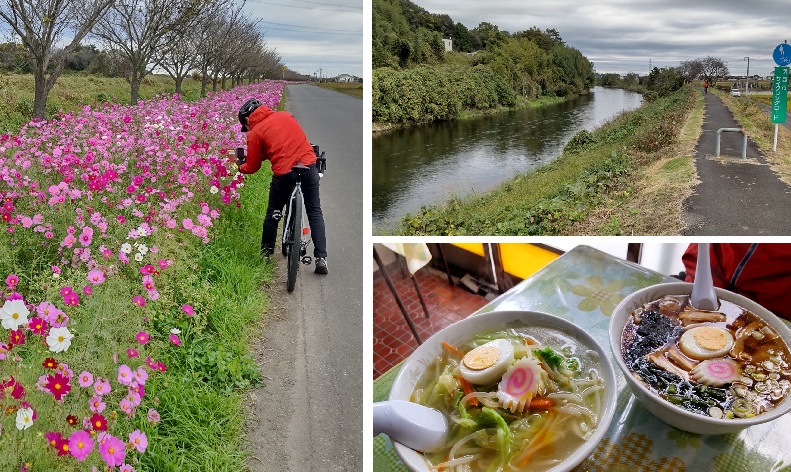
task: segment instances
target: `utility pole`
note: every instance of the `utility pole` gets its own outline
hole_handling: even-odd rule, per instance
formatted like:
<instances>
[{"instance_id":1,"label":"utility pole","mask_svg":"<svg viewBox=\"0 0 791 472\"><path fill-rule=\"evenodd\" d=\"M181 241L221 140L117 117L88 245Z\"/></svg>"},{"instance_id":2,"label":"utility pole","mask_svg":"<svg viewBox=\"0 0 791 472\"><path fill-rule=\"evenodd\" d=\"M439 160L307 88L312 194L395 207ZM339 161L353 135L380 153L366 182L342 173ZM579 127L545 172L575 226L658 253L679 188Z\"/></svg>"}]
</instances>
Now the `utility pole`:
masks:
<instances>
[{"instance_id":1,"label":"utility pole","mask_svg":"<svg viewBox=\"0 0 791 472\"><path fill-rule=\"evenodd\" d=\"M748 57L744 57L744 59L742 59L747 61L747 78L746 82L745 95L747 95L749 91L749 78L750 80L749 71L749 64L750 58Z\"/></svg>"}]
</instances>

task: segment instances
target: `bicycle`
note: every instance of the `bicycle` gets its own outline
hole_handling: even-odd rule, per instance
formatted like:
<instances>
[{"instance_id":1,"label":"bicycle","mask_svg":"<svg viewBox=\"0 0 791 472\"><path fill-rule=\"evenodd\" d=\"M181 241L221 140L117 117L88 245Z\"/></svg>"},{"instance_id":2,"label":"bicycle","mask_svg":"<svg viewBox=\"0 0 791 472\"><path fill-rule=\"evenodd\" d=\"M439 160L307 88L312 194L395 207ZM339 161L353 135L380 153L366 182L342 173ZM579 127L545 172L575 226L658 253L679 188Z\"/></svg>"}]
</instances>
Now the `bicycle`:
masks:
<instances>
[{"instance_id":1,"label":"bicycle","mask_svg":"<svg viewBox=\"0 0 791 472\"><path fill-rule=\"evenodd\" d=\"M311 241L309 225L304 209L304 199L301 188L302 175L310 169L300 163L291 169L296 173L296 182L288 201L283 219L284 223L281 242L281 252L287 259L287 292L293 292L296 282L296 278L300 263L307 265L312 264L312 258L308 253L308 247ZM325 152L319 150L319 146L311 144L317 159L316 166L321 179L326 169L326 161ZM237 164L243 163L245 159L244 148L236 148Z\"/></svg>"}]
</instances>

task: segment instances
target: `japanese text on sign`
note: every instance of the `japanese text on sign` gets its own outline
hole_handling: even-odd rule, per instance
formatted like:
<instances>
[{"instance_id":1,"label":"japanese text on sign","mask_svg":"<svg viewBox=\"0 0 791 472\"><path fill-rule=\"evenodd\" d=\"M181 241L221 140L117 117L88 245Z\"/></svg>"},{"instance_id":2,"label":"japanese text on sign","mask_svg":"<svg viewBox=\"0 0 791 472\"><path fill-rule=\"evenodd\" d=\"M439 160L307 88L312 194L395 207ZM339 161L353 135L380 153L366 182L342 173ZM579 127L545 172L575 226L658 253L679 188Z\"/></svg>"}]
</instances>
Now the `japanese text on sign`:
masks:
<instances>
[{"instance_id":1,"label":"japanese text on sign","mask_svg":"<svg viewBox=\"0 0 791 472\"><path fill-rule=\"evenodd\" d=\"M773 84L773 91L771 111L771 123L783 123L786 121L786 117L788 94L789 67L775 67L775 76Z\"/></svg>"}]
</instances>

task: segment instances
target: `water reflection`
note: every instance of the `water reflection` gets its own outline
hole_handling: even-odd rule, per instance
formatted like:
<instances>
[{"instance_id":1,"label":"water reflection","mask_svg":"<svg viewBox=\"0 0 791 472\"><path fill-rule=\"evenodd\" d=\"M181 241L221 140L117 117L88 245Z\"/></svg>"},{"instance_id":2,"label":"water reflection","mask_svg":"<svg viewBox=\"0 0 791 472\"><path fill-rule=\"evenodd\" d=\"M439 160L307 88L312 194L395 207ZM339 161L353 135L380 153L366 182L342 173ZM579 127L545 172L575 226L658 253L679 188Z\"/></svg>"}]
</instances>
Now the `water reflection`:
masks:
<instances>
[{"instance_id":1,"label":"water reflection","mask_svg":"<svg viewBox=\"0 0 791 472\"><path fill-rule=\"evenodd\" d=\"M641 96L635 93L596 87L591 95L580 97L570 101L537 109L506 112L469 120L457 120L390 132L374 137L372 151L372 195L373 225L375 229L391 226L407 213L413 212L422 206L439 203L454 195L462 195L489 190L519 173L544 165L560 155L564 146L581 129L593 130L622 111L637 108L641 103Z\"/></svg>"}]
</instances>

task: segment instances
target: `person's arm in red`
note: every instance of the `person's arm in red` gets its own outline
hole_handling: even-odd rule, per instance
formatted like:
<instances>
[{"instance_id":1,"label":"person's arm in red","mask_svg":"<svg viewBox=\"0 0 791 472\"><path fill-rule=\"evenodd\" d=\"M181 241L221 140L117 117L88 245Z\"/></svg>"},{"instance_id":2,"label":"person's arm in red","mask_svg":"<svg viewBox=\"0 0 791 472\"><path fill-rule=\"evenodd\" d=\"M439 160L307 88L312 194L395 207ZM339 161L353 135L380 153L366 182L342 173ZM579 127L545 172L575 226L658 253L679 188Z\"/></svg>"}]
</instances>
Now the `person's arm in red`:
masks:
<instances>
[{"instance_id":1,"label":"person's arm in red","mask_svg":"<svg viewBox=\"0 0 791 472\"><path fill-rule=\"evenodd\" d=\"M728 288L727 272L723 266L723 257L717 245L711 245L711 253L710 257L713 282L715 287ZM689 245L682 258L685 268L685 282L694 282L697 262L698 249L698 245L694 243Z\"/></svg>"},{"instance_id":2,"label":"person's arm in red","mask_svg":"<svg viewBox=\"0 0 791 472\"><path fill-rule=\"evenodd\" d=\"M246 162L239 166L239 171L244 174L252 174L258 171L261 167L263 156L263 149L259 138L253 134L253 131L249 131L247 138L247 155Z\"/></svg>"}]
</instances>

